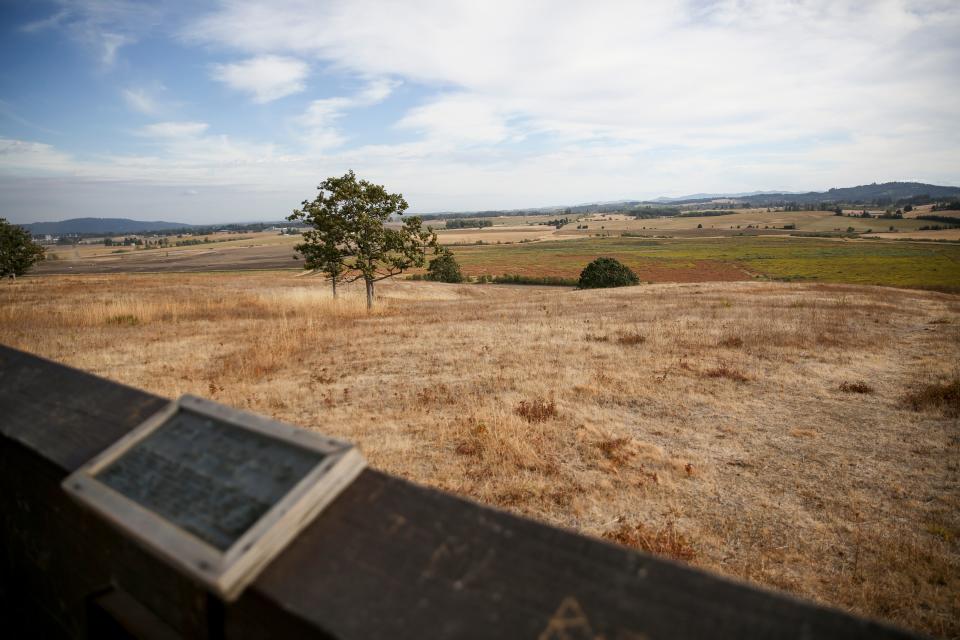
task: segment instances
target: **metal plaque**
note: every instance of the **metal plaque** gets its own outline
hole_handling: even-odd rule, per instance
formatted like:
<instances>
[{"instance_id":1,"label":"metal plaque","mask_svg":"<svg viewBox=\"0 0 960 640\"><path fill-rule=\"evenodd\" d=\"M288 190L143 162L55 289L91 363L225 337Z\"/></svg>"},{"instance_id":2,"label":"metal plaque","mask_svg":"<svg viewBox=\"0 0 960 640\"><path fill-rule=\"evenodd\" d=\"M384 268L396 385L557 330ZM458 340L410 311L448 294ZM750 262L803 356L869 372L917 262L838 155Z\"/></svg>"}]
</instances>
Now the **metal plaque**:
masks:
<instances>
[{"instance_id":1,"label":"metal plaque","mask_svg":"<svg viewBox=\"0 0 960 640\"><path fill-rule=\"evenodd\" d=\"M187 571L226 599L233 599L293 537L365 467L364 459L351 444L191 396L183 396L71 475L63 484L66 490L151 549Z\"/></svg>"}]
</instances>

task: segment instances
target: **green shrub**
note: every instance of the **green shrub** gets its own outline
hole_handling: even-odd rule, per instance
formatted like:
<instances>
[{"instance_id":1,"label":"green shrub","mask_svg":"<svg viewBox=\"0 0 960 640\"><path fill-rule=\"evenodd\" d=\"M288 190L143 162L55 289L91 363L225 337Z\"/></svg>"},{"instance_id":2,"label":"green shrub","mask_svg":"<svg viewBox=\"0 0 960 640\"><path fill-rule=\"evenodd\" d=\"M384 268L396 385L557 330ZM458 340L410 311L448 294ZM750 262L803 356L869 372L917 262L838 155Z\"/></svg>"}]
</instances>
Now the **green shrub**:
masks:
<instances>
[{"instance_id":1,"label":"green shrub","mask_svg":"<svg viewBox=\"0 0 960 640\"><path fill-rule=\"evenodd\" d=\"M453 254L448 250L444 250L436 257L430 260L429 266L426 275L426 279L439 282L452 283L462 283L464 279L459 265Z\"/></svg>"},{"instance_id":2,"label":"green shrub","mask_svg":"<svg viewBox=\"0 0 960 640\"><path fill-rule=\"evenodd\" d=\"M606 257L600 257L588 264L581 273L578 285L579 289L603 288L629 286L639 284L639 279L633 271L614 258Z\"/></svg>"}]
</instances>

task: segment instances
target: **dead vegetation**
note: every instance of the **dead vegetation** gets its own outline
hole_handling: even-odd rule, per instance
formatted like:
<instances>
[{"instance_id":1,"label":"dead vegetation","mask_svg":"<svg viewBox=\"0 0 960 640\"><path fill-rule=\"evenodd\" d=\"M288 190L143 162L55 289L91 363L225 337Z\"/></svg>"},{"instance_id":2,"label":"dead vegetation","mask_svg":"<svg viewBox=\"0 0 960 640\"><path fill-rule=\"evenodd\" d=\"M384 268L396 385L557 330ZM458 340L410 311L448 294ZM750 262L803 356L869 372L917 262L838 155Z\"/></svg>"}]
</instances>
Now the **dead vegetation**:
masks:
<instances>
[{"instance_id":1,"label":"dead vegetation","mask_svg":"<svg viewBox=\"0 0 960 640\"><path fill-rule=\"evenodd\" d=\"M557 416L556 402L552 400L547 401L539 398L530 401L522 400L514 410L516 414L528 422L533 423L538 423Z\"/></svg>"},{"instance_id":2,"label":"dead vegetation","mask_svg":"<svg viewBox=\"0 0 960 640\"><path fill-rule=\"evenodd\" d=\"M903 400L905 404L915 411L930 410L940 411L945 415L952 418L960 417L960 378L956 378L943 384L933 383L924 384L906 395Z\"/></svg>"},{"instance_id":3,"label":"dead vegetation","mask_svg":"<svg viewBox=\"0 0 960 640\"><path fill-rule=\"evenodd\" d=\"M740 370L731 366L726 363L721 363L717 366L706 370L703 375L710 378L723 378L731 380L735 382L741 383L750 381L750 377Z\"/></svg>"},{"instance_id":4,"label":"dead vegetation","mask_svg":"<svg viewBox=\"0 0 960 640\"><path fill-rule=\"evenodd\" d=\"M664 526L654 529L642 523L630 525L623 523L614 529L604 533L603 537L622 545L635 548L650 553L667 557L681 561L688 562L694 559L696 554L691 542L685 536L677 530L673 522L667 522Z\"/></svg>"},{"instance_id":5,"label":"dead vegetation","mask_svg":"<svg viewBox=\"0 0 960 640\"><path fill-rule=\"evenodd\" d=\"M953 295L868 287L763 283L656 285L601 292L403 282L385 284L373 316L365 314L362 292L346 291L334 302L324 282L285 273L229 274L174 274L27 278L0 286L0 341L169 397L189 392L357 441L374 467L515 512L941 636L960 635L960 442L956 414L960 349L960 301ZM837 390L866 379L873 394Z\"/></svg>"},{"instance_id":6,"label":"dead vegetation","mask_svg":"<svg viewBox=\"0 0 960 640\"><path fill-rule=\"evenodd\" d=\"M844 381L839 386L839 390L845 393L867 394L871 394L875 392L875 389L870 385L864 381L856 381L852 382Z\"/></svg>"}]
</instances>

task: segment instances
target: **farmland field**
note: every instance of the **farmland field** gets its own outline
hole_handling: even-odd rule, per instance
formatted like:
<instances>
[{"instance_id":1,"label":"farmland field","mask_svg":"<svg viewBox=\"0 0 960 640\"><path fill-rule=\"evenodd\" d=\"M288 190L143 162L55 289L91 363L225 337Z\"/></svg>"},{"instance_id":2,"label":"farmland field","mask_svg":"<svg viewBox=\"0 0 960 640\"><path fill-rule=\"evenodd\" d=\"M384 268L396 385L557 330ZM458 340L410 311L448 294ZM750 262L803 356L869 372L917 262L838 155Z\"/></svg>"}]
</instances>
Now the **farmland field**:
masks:
<instances>
[{"instance_id":1,"label":"farmland field","mask_svg":"<svg viewBox=\"0 0 960 640\"><path fill-rule=\"evenodd\" d=\"M654 239L611 237L573 241L500 246L458 247L455 254L470 275L517 273L522 275L576 277L585 265L598 255L615 257L634 269L642 280L657 282L688 282L763 278L955 289L960 285L960 245L787 237L752 237L693 239Z\"/></svg>"},{"instance_id":2,"label":"farmland field","mask_svg":"<svg viewBox=\"0 0 960 640\"><path fill-rule=\"evenodd\" d=\"M683 282L776 279L918 287L954 290L960 285L960 243L902 242L872 239L806 238L782 235L693 238L575 237L556 242L542 236L535 242L486 243L451 247L468 276L512 274L576 278L585 265L598 255L614 256L635 269L642 280L653 282ZM68 249L55 249L58 259L41 263L38 273L56 274L179 271L223 271L257 269L300 269L300 263L292 259L297 237L259 234L225 242L167 249L129 250L119 253L95 247L82 247L76 256ZM493 232L472 230L465 238ZM531 227L533 234L544 232L545 227Z\"/></svg>"},{"instance_id":3,"label":"farmland field","mask_svg":"<svg viewBox=\"0 0 960 640\"><path fill-rule=\"evenodd\" d=\"M324 280L287 272L117 274L31 277L0 285L0 342L170 397L190 392L356 441L377 468L528 516L943 637L960 635L960 399L960 297L944 293L867 286L748 281L650 285L603 291L404 282L383 284L373 314L366 313L360 292L348 291L334 302ZM919 263L928 281L947 282L936 267L956 269L954 247L751 238L720 246L698 241L643 244L623 238L589 245L574 241L534 245L548 254L526 254L533 246L481 247L459 254L472 270L483 264L504 271L538 255L575 270L587 245L637 261L660 261L679 271L704 260L794 274L840 259L849 277L867 277L871 251L888 264L884 277L901 278Z\"/></svg>"}]
</instances>

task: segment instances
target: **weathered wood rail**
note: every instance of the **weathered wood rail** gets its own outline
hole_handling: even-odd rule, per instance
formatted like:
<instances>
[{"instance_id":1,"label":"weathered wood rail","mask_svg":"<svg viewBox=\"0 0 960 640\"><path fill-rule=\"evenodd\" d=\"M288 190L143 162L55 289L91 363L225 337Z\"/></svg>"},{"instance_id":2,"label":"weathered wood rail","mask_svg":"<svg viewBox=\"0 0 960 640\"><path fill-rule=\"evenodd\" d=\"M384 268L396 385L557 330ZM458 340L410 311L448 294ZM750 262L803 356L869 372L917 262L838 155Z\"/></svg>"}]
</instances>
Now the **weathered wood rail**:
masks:
<instances>
[{"instance_id":1,"label":"weathered wood rail","mask_svg":"<svg viewBox=\"0 0 960 640\"><path fill-rule=\"evenodd\" d=\"M907 638L910 633L729 580L711 574L497 511L368 469L294 540L259 576L235 603L224 603L68 498L60 484L66 476L166 404L164 399L0 345L0 589L5 615L4 628L22 633L5 637L312 638L603 638L607 640L679 638Z\"/></svg>"}]
</instances>

